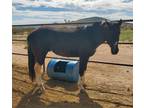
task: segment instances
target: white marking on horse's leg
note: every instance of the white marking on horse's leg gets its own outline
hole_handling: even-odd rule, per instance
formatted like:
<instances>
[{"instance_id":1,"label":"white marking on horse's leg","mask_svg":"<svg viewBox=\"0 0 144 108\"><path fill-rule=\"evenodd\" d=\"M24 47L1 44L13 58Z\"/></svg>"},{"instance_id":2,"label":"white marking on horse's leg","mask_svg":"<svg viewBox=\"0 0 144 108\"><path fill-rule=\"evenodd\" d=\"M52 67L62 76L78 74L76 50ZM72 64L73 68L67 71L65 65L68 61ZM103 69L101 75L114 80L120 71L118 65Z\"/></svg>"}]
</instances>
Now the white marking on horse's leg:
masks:
<instances>
[{"instance_id":1,"label":"white marking on horse's leg","mask_svg":"<svg viewBox=\"0 0 144 108\"><path fill-rule=\"evenodd\" d=\"M84 88L82 83L82 79L79 75L78 87L79 86L80 91L83 90L84 90Z\"/></svg>"},{"instance_id":2,"label":"white marking on horse's leg","mask_svg":"<svg viewBox=\"0 0 144 108\"><path fill-rule=\"evenodd\" d=\"M43 90L45 90L42 79L41 76L42 78L42 72L41 71L42 65L41 65L38 63L36 63L34 68L36 73L36 84L40 87L41 86Z\"/></svg>"},{"instance_id":3,"label":"white marking on horse's leg","mask_svg":"<svg viewBox=\"0 0 144 108\"><path fill-rule=\"evenodd\" d=\"M34 67L36 74L36 79L35 80L38 85L40 85L41 81L41 65L38 63L36 63Z\"/></svg>"},{"instance_id":4,"label":"white marking on horse's leg","mask_svg":"<svg viewBox=\"0 0 144 108\"><path fill-rule=\"evenodd\" d=\"M83 86L85 82L85 77L84 74L81 78L82 84Z\"/></svg>"}]
</instances>

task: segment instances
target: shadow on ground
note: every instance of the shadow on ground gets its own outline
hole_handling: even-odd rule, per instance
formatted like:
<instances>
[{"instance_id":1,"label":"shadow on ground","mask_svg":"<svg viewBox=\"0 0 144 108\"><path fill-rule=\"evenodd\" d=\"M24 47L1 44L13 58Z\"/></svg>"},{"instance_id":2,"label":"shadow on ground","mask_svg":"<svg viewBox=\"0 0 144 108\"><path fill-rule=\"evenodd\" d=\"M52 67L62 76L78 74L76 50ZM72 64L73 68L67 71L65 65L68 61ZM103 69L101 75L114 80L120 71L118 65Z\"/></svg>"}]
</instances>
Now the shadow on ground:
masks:
<instances>
[{"instance_id":1,"label":"shadow on ground","mask_svg":"<svg viewBox=\"0 0 144 108\"><path fill-rule=\"evenodd\" d=\"M93 100L89 98L88 93L87 95L86 91L83 91L83 93L79 93L78 95L79 99L79 102L78 103L74 102L70 102L66 101L67 102L63 101L65 102L55 102L47 100L50 103L48 104L44 103L40 97L42 95L37 92L35 92L32 96L32 92L33 90L28 93L29 94L24 95L19 103L16 108L101 108L103 107L99 104L95 102L93 102Z\"/></svg>"}]
</instances>

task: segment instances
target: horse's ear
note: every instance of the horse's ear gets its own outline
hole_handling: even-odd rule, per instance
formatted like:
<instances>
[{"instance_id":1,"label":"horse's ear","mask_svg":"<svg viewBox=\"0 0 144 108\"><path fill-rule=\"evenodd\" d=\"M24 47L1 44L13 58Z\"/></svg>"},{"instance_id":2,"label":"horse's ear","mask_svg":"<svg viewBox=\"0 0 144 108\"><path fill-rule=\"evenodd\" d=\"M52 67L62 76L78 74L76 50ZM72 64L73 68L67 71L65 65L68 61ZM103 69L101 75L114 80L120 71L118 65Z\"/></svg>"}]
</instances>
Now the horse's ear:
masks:
<instances>
[{"instance_id":1,"label":"horse's ear","mask_svg":"<svg viewBox=\"0 0 144 108\"><path fill-rule=\"evenodd\" d=\"M121 20L120 18L119 25L121 25L123 21L122 22L122 18Z\"/></svg>"},{"instance_id":2,"label":"horse's ear","mask_svg":"<svg viewBox=\"0 0 144 108\"><path fill-rule=\"evenodd\" d=\"M101 22L101 25L104 27L108 27L108 22L105 20Z\"/></svg>"}]
</instances>

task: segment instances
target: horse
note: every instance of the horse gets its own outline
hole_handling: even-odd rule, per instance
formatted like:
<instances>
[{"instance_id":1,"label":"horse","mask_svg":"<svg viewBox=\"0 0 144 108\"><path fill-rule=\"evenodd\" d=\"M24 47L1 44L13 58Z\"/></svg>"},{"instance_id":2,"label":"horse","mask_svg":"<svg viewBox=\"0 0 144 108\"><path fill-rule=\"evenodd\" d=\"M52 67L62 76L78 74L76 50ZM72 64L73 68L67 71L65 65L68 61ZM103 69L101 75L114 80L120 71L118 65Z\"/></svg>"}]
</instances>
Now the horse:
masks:
<instances>
[{"instance_id":1,"label":"horse","mask_svg":"<svg viewBox=\"0 0 144 108\"><path fill-rule=\"evenodd\" d=\"M58 55L66 57L79 57L79 81L78 83L80 90L84 90L84 75L87 68L88 61L91 56L93 56L96 51L96 48L102 44L102 43L107 42L107 43L111 49L111 53L116 55L119 51L118 45L120 32L120 27L122 23L122 20L118 20L120 21L114 22L106 21L96 22L91 25L91 26L79 28L73 31L64 31L56 30L46 27L41 27L33 31L29 34L27 38L28 50L28 58L29 76L32 82L36 82L34 83L40 88L45 89L42 79L42 74L41 70L43 63L44 65L45 58L48 52L51 51Z\"/></svg>"}]
</instances>

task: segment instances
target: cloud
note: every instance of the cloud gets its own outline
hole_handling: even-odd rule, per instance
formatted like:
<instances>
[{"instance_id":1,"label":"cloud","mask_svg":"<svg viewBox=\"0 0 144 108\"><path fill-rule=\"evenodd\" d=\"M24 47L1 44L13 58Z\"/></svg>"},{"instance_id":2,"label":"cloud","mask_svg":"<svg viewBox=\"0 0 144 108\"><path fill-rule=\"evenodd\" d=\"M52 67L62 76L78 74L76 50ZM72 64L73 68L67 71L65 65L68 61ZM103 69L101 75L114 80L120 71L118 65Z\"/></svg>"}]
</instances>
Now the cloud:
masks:
<instances>
[{"instance_id":1,"label":"cloud","mask_svg":"<svg viewBox=\"0 0 144 108\"><path fill-rule=\"evenodd\" d=\"M46 23L59 22L63 22L64 19L72 20L76 20L80 18L96 16L104 17L112 19L118 18L116 19L125 18L132 18L133 12L133 1L131 0L88 0L13 0L13 24L16 23L40 23L44 22Z\"/></svg>"},{"instance_id":2,"label":"cloud","mask_svg":"<svg viewBox=\"0 0 144 108\"><path fill-rule=\"evenodd\" d=\"M89 10L93 9L92 10L100 8L117 8L115 9L120 8L126 8L130 9L128 8L132 9L132 3L130 2L125 3L126 1L130 1L128 0L112 0L114 1L108 0L37 0L33 1L29 0L15 0L13 3L13 5L15 5L23 7L48 7L59 8L72 9L70 10L79 9L83 9L83 11L85 10Z\"/></svg>"},{"instance_id":3,"label":"cloud","mask_svg":"<svg viewBox=\"0 0 144 108\"><path fill-rule=\"evenodd\" d=\"M120 0L125 3L132 2L134 0Z\"/></svg>"}]
</instances>

